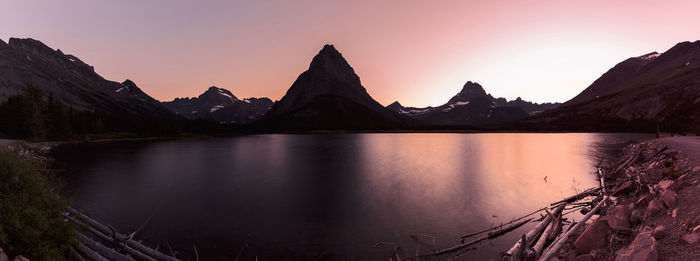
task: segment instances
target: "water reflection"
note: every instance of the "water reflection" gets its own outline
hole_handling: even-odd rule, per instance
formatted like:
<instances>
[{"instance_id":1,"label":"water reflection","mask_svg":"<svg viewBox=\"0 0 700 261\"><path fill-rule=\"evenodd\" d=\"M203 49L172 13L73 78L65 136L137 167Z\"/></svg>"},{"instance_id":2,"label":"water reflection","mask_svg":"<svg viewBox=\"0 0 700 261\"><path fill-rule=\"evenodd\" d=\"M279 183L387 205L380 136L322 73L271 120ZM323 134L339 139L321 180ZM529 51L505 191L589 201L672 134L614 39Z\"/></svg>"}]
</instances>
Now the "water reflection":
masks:
<instances>
[{"instance_id":1,"label":"water reflection","mask_svg":"<svg viewBox=\"0 0 700 261\"><path fill-rule=\"evenodd\" d=\"M67 169L64 174L68 184L65 194L74 197L74 204L125 232L136 228L153 209L162 205L154 219L141 236L156 244L169 243L188 256L192 245L196 243L201 256L207 260L231 259L236 256L241 245L248 244L244 257L308 259L323 255L344 259L354 256L361 259L375 259L387 257L391 250L372 247L376 242L384 241L398 243L411 254L416 244L408 235L416 233L432 235L438 237L438 247L452 245L459 235L505 221L597 184L591 168L600 150L608 151L633 136L625 134L334 134L330 135L263 135L195 140L98 144L63 147L57 154L58 164ZM515 233L484 245L464 259L489 259L515 241Z\"/></svg>"}]
</instances>

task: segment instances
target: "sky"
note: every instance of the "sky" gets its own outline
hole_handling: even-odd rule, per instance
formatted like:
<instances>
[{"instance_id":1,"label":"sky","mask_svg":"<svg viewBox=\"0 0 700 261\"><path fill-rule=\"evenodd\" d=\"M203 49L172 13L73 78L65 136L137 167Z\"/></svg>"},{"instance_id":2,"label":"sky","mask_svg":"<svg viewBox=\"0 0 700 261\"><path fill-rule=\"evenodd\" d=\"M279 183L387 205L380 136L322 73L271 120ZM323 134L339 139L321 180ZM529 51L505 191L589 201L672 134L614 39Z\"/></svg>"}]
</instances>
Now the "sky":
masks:
<instances>
[{"instance_id":1,"label":"sky","mask_svg":"<svg viewBox=\"0 0 700 261\"><path fill-rule=\"evenodd\" d=\"M132 80L148 94L163 101L199 95L212 85L231 90L237 97L268 97L274 100L280 99L298 76L307 69L312 58L327 43L334 44L353 67L367 90L377 101L385 105L397 100L406 106L441 105L458 92L467 81L478 82L495 97L517 98L539 102L563 102L575 96L606 71L622 60L654 51L663 52L679 42L700 40L699 1L596 0L524 1L389 1L367 0L341 1L279 1L95 0L0 0L0 39L7 42L10 37L35 38L55 49L76 55L107 79L115 81Z\"/></svg>"}]
</instances>

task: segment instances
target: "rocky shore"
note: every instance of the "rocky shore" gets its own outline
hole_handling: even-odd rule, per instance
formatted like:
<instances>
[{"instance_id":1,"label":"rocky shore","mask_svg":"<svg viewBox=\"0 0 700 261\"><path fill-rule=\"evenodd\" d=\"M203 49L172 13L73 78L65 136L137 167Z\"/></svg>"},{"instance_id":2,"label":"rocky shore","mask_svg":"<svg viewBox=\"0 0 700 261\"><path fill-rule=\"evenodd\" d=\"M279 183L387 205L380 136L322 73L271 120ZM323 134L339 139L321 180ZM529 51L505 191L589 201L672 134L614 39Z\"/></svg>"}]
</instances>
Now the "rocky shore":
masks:
<instances>
[{"instance_id":1,"label":"rocky shore","mask_svg":"<svg viewBox=\"0 0 700 261\"><path fill-rule=\"evenodd\" d=\"M562 248L553 260L614 260L618 261L635 260L695 260L700 258L700 185L700 138L692 136L655 139L627 146L619 160L603 171L605 190L610 199L599 213L599 217L588 224L566 247Z\"/></svg>"}]
</instances>

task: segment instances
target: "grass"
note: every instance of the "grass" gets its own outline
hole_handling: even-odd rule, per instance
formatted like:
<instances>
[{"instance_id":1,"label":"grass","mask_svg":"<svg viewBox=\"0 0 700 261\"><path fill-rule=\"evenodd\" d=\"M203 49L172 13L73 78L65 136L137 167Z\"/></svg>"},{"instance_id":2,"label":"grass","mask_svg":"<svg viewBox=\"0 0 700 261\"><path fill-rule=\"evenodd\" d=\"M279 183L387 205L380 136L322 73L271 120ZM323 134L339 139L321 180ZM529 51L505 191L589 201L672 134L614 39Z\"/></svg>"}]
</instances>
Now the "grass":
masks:
<instances>
[{"instance_id":1,"label":"grass","mask_svg":"<svg viewBox=\"0 0 700 261\"><path fill-rule=\"evenodd\" d=\"M68 247L76 241L74 229L62 218L68 206L68 201L58 196L59 184L56 178L45 172L43 166L37 166L19 158L14 152L0 152L0 245L10 257L20 255L27 257L31 260L55 260L62 259Z\"/></svg>"}]
</instances>

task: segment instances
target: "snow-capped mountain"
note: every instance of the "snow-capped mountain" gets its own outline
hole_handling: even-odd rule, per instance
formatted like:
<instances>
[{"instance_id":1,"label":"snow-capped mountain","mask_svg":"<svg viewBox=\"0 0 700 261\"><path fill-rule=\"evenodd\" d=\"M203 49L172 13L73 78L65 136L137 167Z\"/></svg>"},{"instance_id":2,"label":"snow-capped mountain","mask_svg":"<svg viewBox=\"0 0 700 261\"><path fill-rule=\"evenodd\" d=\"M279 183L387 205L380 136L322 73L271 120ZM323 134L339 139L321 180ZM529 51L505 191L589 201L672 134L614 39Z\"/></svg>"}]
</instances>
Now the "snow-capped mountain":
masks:
<instances>
[{"instance_id":1,"label":"snow-capped mountain","mask_svg":"<svg viewBox=\"0 0 700 261\"><path fill-rule=\"evenodd\" d=\"M502 123L527 117L558 105L549 103L545 104L538 104L524 101L519 98L514 101L508 101L504 98L497 99L486 93L482 86L474 82L468 81L463 87L461 91L450 99L447 103L437 107L427 107L423 108L409 107L402 106L398 101L387 106L389 109L399 113L421 121L423 124L456 126L457 125L468 125L477 126Z\"/></svg>"},{"instance_id":2,"label":"snow-capped mountain","mask_svg":"<svg viewBox=\"0 0 700 261\"><path fill-rule=\"evenodd\" d=\"M197 97L189 98L177 98L172 101L162 103L170 110L188 119L202 119L222 123L245 124L256 120L263 116L270 108L274 104L269 98L251 98L239 99L232 93L228 90L213 86Z\"/></svg>"}]
</instances>

